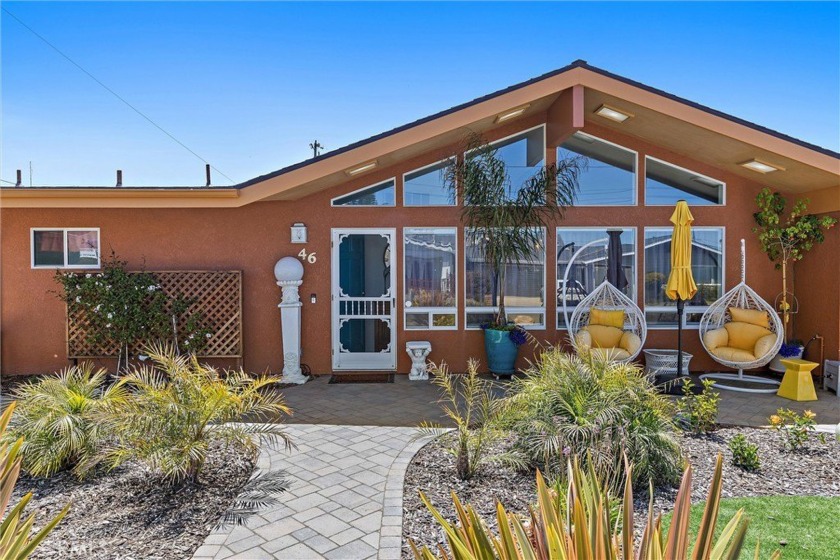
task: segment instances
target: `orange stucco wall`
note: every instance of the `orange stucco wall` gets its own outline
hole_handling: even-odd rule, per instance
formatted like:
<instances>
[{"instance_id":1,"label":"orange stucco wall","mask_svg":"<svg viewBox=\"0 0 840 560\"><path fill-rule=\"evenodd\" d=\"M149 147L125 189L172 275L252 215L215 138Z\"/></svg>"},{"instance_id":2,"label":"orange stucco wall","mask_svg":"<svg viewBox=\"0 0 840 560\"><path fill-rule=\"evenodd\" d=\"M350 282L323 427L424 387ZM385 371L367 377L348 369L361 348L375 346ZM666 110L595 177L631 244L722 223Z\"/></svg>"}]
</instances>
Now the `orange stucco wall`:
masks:
<instances>
[{"instance_id":1,"label":"orange stucco wall","mask_svg":"<svg viewBox=\"0 0 840 560\"><path fill-rule=\"evenodd\" d=\"M402 228L410 226L458 226L457 208L402 208L402 174L441 159L454 151L454 146L346 182L342 186L291 202L259 202L233 209L0 209L0 233L2 237L2 373L8 375L48 372L66 365L64 307L54 294L53 271L30 269L30 227L100 227L103 255L113 250L133 266L154 270L204 269L243 270L244 364L251 371L281 371L279 293L271 269L280 256L296 255L305 246L291 244L289 227L295 222L305 222L310 237L305 249L318 255L317 263L305 265L304 281L300 291L303 302L303 360L317 373L331 371L330 229L340 227L397 227L397 310L402 310ZM726 263L725 282L727 290L739 281L739 239L747 239L749 284L770 301L778 291L779 277L759 248L751 229L754 198L761 185L739 177L587 122L584 131L639 151L638 206L573 208L560 226L637 226L637 247L642 247L644 226L669 226L670 207L645 207L643 199L644 157L645 153L727 182L726 206L692 208L698 226L725 226ZM403 350L407 340L430 340L433 346L432 359L448 361L456 370L464 367L468 356L484 357L481 331L402 331L402 314L397 312L398 372L406 373L411 365ZM806 311L798 319L798 329L803 337L816 330L827 336L827 357L836 357L840 343L840 304L836 295L828 307L810 296L800 298ZM804 294L812 286L838 285L837 229L830 234L833 247L823 247L796 271L799 292ZM396 176L396 208L330 208L330 198ZM685 349L695 355L692 370L704 370L716 367L702 351L696 329L685 333ZM554 328L556 304L550 297L546 308L547 330L532 332L539 339L554 343L566 336ZM556 285L555 231L548 229L547 293ZM677 332L651 330L646 347L675 347ZM514 122L494 132L496 139L545 121L545 114ZM460 326L464 321L463 282L463 229L459 229L458 297ZM637 286L643 286L643 257L638 257ZM547 147L547 161L554 162L555 148ZM319 297L314 305L308 299L313 292ZM527 350L520 359L531 357Z\"/></svg>"}]
</instances>

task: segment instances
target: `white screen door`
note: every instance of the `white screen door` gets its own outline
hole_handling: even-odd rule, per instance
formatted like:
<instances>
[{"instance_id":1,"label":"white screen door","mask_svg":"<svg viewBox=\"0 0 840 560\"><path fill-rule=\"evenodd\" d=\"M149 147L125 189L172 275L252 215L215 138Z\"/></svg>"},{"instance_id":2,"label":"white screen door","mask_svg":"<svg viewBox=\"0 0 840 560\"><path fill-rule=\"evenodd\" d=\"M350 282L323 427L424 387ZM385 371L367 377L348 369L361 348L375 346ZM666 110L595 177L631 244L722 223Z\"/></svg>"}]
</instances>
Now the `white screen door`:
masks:
<instances>
[{"instance_id":1,"label":"white screen door","mask_svg":"<svg viewBox=\"0 0 840 560\"><path fill-rule=\"evenodd\" d=\"M395 295L395 229L352 228L354 229L332 229L332 364L334 370L396 370Z\"/></svg>"}]
</instances>

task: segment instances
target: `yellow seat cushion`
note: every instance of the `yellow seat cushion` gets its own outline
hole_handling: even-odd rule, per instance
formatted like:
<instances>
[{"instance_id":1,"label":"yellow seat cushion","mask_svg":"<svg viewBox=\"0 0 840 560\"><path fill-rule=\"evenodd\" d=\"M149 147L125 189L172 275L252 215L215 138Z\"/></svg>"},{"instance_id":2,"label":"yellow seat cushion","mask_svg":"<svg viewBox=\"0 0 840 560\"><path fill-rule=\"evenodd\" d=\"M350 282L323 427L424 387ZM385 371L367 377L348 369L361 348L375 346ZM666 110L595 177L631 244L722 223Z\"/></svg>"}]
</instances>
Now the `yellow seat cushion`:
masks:
<instances>
[{"instance_id":1,"label":"yellow seat cushion","mask_svg":"<svg viewBox=\"0 0 840 560\"><path fill-rule=\"evenodd\" d=\"M723 325L727 331L729 338L727 346L747 351L751 353L753 352L757 341L764 336L773 334L770 330L750 323L731 321Z\"/></svg>"},{"instance_id":2,"label":"yellow seat cushion","mask_svg":"<svg viewBox=\"0 0 840 560\"><path fill-rule=\"evenodd\" d=\"M627 360L631 355L628 351L622 348L592 348L590 351L593 356L599 359L603 359L609 361L614 361Z\"/></svg>"},{"instance_id":3,"label":"yellow seat cushion","mask_svg":"<svg viewBox=\"0 0 840 560\"><path fill-rule=\"evenodd\" d=\"M630 331L624 331L619 343L619 347L627 352L629 356L637 353L641 348L642 342L639 336Z\"/></svg>"},{"instance_id":4,"label":"yellow seat cushion","mask_svg":"<svg viewBox=\"0 0 840 560\"><path fill-rule=\"evenodd\" d=\"M776 334L770 334L759 338L755 345L753 353L756 357L757 360L767 355L772 349L776 342L777 338Z\"/></svg>"},{"instance_id":5,"label":"yellow seat cushion","mask_svg":"<svg viewBox=\"0 0 840 560\"><path fill-rule=\"evenodd\" d=\"M745 363L756 361L756 357L752 353L742 349L725 346L720 346L709 351L717 357L727 361Z\"/></svg>"},{"instance_id":6,"label":"yellow seat cushion","mask_svg":"<svg viewBox=\"0 0 840 560\"><path fill-rule=\"evenodd\" d=\"M713 350L719 347L728 346L729 336L727 329L723 328L718 328L704 333L703 338L703 343L709 350Z\"/></svg>"},{"instance_id":7,"label":"yellow seat cushion","mask_svg":"<svg viewBox=\"0 0 840 560\"><path fill-rule=\"evenodd\" d=\"M608 310L597 308L591 308L589 320L589 325L596 325L609 326L621 329L624 327L625 319L625 312L622 310Z\"/></svg>"},{"instance_id":8,"label":"yellow seat cushion","mask_svg":"<svg viewBox=\"0 0 840 560\"><path fill-rule=\"evenodd\" d=\"M611 326L597 325L590 324L582 329L586 331L590 334L593 348L613 348L618 347L624 332L619 328Z\"/></svg>"},{"instance_id":9,"label":"yellow seat cushion","mask_svg":"<svg viewBox=\"0 0 840 560\"><path fill-rule=\"evenodd\" d=\"M747 323L768 329L770 326L769 316L767 311L761 310L747 309L735 307L730 307L729 310L732 322L740 322Z\"/></svg>"}]
</instances>

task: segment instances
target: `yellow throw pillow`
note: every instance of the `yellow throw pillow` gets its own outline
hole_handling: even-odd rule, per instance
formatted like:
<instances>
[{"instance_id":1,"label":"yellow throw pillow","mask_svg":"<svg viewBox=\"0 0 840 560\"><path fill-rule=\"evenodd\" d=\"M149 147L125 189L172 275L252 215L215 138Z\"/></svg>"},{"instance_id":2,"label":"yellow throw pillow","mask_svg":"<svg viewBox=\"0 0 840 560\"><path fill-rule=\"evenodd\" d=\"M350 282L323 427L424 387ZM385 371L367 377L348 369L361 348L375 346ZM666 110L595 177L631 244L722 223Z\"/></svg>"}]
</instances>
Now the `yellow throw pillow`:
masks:
<instances>
[{"instance_id":1,"label":"yellow throw pillow","mask_svg":"<svg viewBox=\"0 0 840 560\"><path fill-rule=\"evenodd\" d=\"M608 310L596 308L591 308L589 322L590 325L600 325L613 327L621 329L624 327L625 319L625 312L622 310Z\"/></svg>"},{"instance_id":2,"label":"yellow throw pillow","mask_svg":"<svg viewBox=\"0 0 840 560\"><path fill-rule=\"evenodd\" d=\"M620 329L612 326L598 325L589 324L585 329L590 333L592 340L592 346L596 348L617 348L624 332Z\"/></svg>"},{"instance_id":3,"label":"yellow throw pillow","mask_svg":"<svg viewBox=\"0 0 840 560\"><path fill-rule=\"evenodd\" d=\"M773 333L767 329L750 323L732 321L724 325L729 335L728 346L744 350L753 353L757 340L765 336Z\"/></svg>"},{"instance_id":4,"label":"yellow throw pillow","mask_svg":"<svg viewBox=\"0 0 840 560\"><path fill-rule=\"evenodd\" d=\"M769 329L770 325L768 313L762 310L747 309L735 307L730 307L729 310L732 321L747 323L768 329Z\"/></svg>"}]
</instances>

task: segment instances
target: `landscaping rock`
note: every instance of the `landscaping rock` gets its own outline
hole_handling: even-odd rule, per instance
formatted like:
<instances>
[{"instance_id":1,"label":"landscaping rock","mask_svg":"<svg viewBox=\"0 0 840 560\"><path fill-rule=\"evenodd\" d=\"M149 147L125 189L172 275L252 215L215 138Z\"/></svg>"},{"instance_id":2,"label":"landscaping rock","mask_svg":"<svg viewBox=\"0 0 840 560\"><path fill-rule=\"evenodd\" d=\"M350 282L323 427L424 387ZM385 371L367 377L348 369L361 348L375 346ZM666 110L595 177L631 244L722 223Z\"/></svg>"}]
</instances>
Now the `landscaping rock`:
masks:
<instances>
[{"instance_id":1,"label":"landscaping rock","mask_svg":"<svg viewBox=\"0 0 840 560\"><path fill-rule=\"evenodd\" d=\"M30 490L35 495L26 511L36 513L36 530L60 511L69 501L72 505L68 514L35 551L32 559L84 559L89 560L190 558L232 503L254 470L254 457L238 449L213 446L198 483L171 488L141 465L127 465L108 473L96 474L81 482L65 471L47 479L38 479L22 476L14 490L13 503Z\"/></svg>"},{"instance_id":2,"label":"landscaping rock","mask_svg":"<svg viewBox=\"0 0 840 560\"><path fill-rule=\"evenodd\" d=\"M712 477L717 453L724 455L724 481L722 493L723 498L780 495L813 496L840 496L840 445L829 435L822 444L817 435L811 435L808 449L797 452L784 450L782 436L771 429L725 428L708 435L683 435L678 438L686 458L693 467L692 501L696 503L704 501ZM445 451L438 439L425 446L412 460L405 476L403 526L403 558L413 558L407 540L432 547L445 543L445 536L417 495L422 490L447 519L454 522L455 516L451 495L453 489L463 503L472 505L478 514L495 530L496 501L500 501L509 512L528 515L528 506L536 503L534 472L518 473L509 467L487 467L471 481L460 481L455 475L454 458ZM761 468L758 472L748 472L732 465L732 456L727 444L736 434L742 434L759 448ZM655 491L654 506L657 511L671 511L676 495L676 488L662 488ZM637 534L641 532L646 520L649 498L645 490L635 494ZM501 452L509 443L499 445L493 452Z\"/></svg>"}]
</instances>

